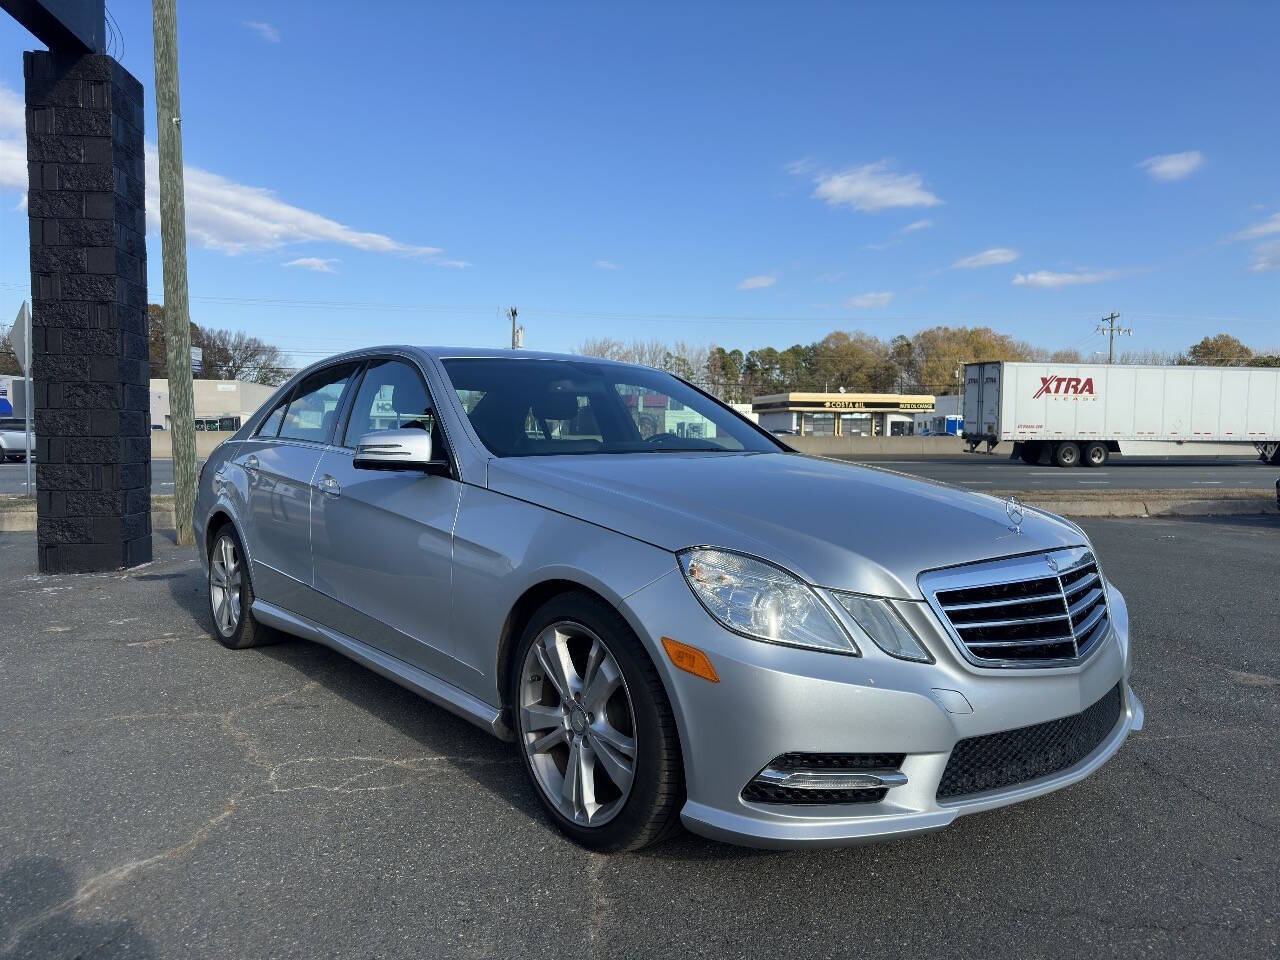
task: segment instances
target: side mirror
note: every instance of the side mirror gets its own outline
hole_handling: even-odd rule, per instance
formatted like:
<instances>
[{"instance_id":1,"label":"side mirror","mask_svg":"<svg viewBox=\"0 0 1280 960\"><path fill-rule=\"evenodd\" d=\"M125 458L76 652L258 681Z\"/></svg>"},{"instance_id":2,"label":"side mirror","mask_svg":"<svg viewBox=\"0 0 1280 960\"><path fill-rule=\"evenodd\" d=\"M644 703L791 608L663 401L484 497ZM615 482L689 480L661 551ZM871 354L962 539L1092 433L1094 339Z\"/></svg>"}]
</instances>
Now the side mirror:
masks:
<instances>
[{"instance_id":1,"label":"side mirror","mask_svg":"<svg viewBox=\"0 0 1280 960\"><path fill-rule=\"evenodd\" d=\"M431 431L418 429L393 429L370 433L361 437L357 446L354 459L354 467L358 469L400 471L437 472L447 468L446 461L433 459Z\"/></svg>"}]
</instances>

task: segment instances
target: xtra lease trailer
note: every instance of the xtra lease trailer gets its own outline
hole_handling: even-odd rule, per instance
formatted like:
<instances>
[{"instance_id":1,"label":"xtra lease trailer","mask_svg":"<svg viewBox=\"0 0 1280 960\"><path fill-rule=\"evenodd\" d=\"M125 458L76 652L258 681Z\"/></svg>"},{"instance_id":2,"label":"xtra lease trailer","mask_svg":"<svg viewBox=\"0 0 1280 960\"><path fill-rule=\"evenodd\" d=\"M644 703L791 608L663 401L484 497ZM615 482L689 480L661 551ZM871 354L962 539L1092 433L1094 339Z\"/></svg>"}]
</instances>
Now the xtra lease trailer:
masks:
<instances>
[{"instance_id":1,"label":"xtra lease trailer","mask_svg":"<svg viewBox=\"0 0 1280 960\"><path fill-rule=\"evenodd\" d=\"M1235 444L1252 447L1265 459L1280 465L1280 368L1220 367L992 362L966 364L962 435L972 452L980 443L1014 442L1013 455L1029 463L1101 466L1112 453L1159 456L1193 456L1207 453L1206 445Z\"/></svg>"}]
</instances>

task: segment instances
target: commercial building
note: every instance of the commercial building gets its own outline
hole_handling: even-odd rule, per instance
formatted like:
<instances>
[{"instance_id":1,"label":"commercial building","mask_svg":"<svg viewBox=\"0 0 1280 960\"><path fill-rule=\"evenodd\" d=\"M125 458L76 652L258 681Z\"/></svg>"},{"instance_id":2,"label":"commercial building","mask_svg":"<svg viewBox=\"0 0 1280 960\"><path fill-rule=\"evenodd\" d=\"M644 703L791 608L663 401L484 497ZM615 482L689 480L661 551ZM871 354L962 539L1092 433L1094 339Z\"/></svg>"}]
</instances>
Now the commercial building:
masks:
<instances>
[{"instance_id":1,"label":"commercial building","mask_svg":"<svg viewBox=\"0 0 1280 960\"><path fill-rule=\"evenodd\" d=\"M760 427L775 432L787 432L808 436L908 436L914 433L916 413L933 413L936 399L931 395L881 394L871 393L787 393L757 397L752 400L752 410L757 414Z\"/></svg>"},{"instance_id":2,"label":"commercial building","mask_svg":"<svg viewBox=\"0 0 1280 960\"><path fill-rule=\"evenodd\" d=\"M238 429L275 391L276 387L240 381L212 380L197 379L193 381L195 425L197 430L230 432ZM150 379L150 422L153 430L169 430L171 425L168 379Z\"/></svg>"},{"instance_id":3,"label":"commercial building","mask_svg":"<svg viewBox=\"0 0 1280 960\"><path fill-rule=\"evenodd\" d=\"M962 395L957 394L936 396L934 411L915 414L914 420L915 432L918 435L926 433L934 435L948 434L959 436L963 429Z\"/></svg>"}]
</instances>

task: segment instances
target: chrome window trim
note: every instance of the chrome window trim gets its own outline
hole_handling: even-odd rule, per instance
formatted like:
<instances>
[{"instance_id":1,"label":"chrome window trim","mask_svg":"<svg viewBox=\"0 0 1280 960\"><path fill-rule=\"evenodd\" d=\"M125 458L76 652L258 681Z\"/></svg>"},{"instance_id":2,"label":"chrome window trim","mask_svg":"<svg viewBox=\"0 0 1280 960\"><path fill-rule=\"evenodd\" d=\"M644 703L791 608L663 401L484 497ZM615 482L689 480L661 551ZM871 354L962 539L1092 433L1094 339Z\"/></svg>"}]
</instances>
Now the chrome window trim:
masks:
<instances>
[{"instance_id":1,"label":"chrome window trim","mask_svg":"<svg viewBox=\"0 0 1280 960\"><path fill-rule=\"evenodd\" d=\"M1081 546L1033 553L925 571L917 578L918 586L942 628L966 663L981 669L1007 670L1012 669L1029 670L1080 667L1098 654L1113 631L1109 598L1100 566L1091 548ZM1107 624L1106 632L1073 657L1048 658L1031 661L976 657L957 631L936 595L944 591L998 586L1016 582L1057 578L1063 592L1050 596L1061 596L1066 607L1066 590L1060 578L1088 562L1097 566ZM1080 643L1072 625L1072 641L1078 648ZM1058 565L1051 568L1050 559Z\"/></svg>"}]
</instances>

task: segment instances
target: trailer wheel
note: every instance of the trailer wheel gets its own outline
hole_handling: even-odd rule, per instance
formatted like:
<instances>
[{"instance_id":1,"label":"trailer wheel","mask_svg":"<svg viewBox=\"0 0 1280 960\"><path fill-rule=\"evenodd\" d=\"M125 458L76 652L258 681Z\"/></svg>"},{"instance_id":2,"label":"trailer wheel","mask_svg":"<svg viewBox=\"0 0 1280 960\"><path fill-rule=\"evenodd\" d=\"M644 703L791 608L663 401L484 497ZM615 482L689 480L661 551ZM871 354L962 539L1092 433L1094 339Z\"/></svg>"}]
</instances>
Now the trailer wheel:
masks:
<instances>
[{"instance_id":1,"label":"trailer wheel","mask_svg":"<svg viewBox=\"0 0 1280 960\"><path fill-rule=\"evenodd\" d=\"M1105 444L1098 442L1092 442L1085 447L1082 454L1084 465L1088 467L1101 467L1107 462L1109 455L1109 451Z\"/></svg>"},{"instance_id":2,"label":"trailer wheel","mask_svg":"<svg viewBox=\"0 0 1280 960\"><path fill-rule=\"evenodd\" d=\"M1037 442L1022 442L1019 454L1023 462L1029 465L1034 465L1038 464L1041 452L1041 445Z\"/></svg>"},{"instance_id":3,"label":"trailer wheel","mask_svg":"<svg viewBox=\"0 0 1280 960\"><path fill-rule=\"evenodd\" d=\"M1075 442L1065 442L1057 445L1054 452L1054 460L1057 466L1066 468L1078 466L1080 459L1080 448Z\"/></svg>"}]
</instances>

